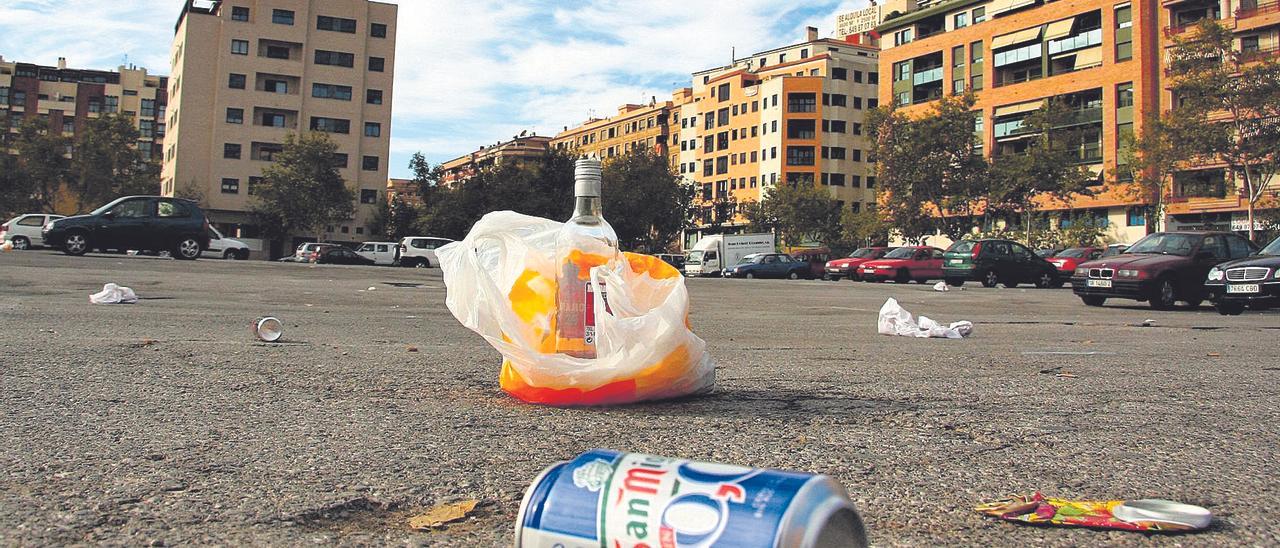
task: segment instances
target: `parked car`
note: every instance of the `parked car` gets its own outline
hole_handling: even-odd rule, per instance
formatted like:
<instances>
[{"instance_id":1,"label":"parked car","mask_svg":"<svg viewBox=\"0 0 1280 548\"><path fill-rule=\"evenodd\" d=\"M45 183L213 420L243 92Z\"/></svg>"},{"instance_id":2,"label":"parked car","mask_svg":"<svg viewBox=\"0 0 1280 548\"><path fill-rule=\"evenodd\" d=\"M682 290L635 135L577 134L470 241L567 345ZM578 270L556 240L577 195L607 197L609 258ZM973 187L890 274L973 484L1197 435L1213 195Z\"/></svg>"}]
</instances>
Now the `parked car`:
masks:
<instances>
[{"instance_id":1,"label":"parked car","mask_svg":"<svg viewBox=\"0 0 1280 548\"><path fill-rule=\"evenodd\" d=\"M398 244L394 242L364 242L355 252L374 261L378 265L396 265L399 259L399 251Z\"/></svg>"},{"instance_id":2,"label":"parked car","mask_svg":"<svg viewBox=\"0 0 1280 548\"><path fill-rule=\"evenodd\" d=\"M43 243L41 234L43 226L53 221L65 217L60 215L34 214L26 214L15 217L0 225L0 243L7 242L12 242L14 249L25 250Z\"/></svg>"},{"instance_id":3,"label":"parked car","mask_svg":"<svg viewBox=\"0 0 1280 548\"><path fill-rule=\"evenodd\" d=\"M808 263L794 260L789 254L778 253L758 253L745 256L737 265L723 270L723 277L752 278L783 278L796 279L809 277L810 271Z\"/></svg>"},{"instance_id":4,"label":"parked car","mask_svg":"<svg viewBox=\"0 0 1280 548\"><path fill-rule=\"evenodd\" d=\"M1158 232L1147 236L1135 243L1120 255L1102 258L1078 265L1072 279L1073 290L1087 306L1102 306L1108 298L1120 298L1149 302L1152 308L1162 310L1172 309L1179 300L1192 308L1197 307L1208 295L1204 284L1212 267L1230 260L1249 257L1257 248L1253 243L1231 232L1186 231L1182 232Z\"/></svg>"},{"instance_id":5,"label":"parked car","mask_svg":"<svg viewBox=\"0 0 1280 548\"><path fill-rule=\"evenodd\" d=\"M445 238L431 237L404 237L398 246L401 266L421 268L428 268L438 264L435 250L453 241Z\"/></svg>"},{"instance_id":6,"label":"parked car","mask_svg":"<svg viewBox=\"0 0 1280 548\"><path fill-rule=\"evenodd\" d=\"M1055 256L1062 251L1064 251L1064 248L1045 248L1036 250L1035 253L1038 256L1042 258L1048 259Z\"/></svg>"},{"instance_id":7,"label":"parked car","mask_svg":"<svg viewBox=\"0 0 1280 548\"><path fill-rule=\"evenodd\" d=\"M1119 243L1115 244L1109 244L1105 249L1100 258L1110 257L1121 254L1131 246L1128 244Z\"/></svg>"},{"instance_id":8,"label":"parked car","mask_svg":"<svg viewBox=\"0 0 1280 548\"><path fill-rule=\"evenodd\" d=\"M944 254L943 276L949 285L960 286L967 280L978 280L986 287L993 287L999 283L1011 289L1021 283L1032 283L1041 288L1061 287L1065 280L1054 265L1038 256L1024 245L1010 240L998 239L962 240L951 245Z\"/></svg>"},{"instance_id":9,"label":"parked car","mask_svg":"<svg viewBox=\"0 0 1280 548\"><path fill-rule=\"evenodd\" d=\"M299 245L295 252L294 258L294 262L315 262L319 252L323 249L329 247L342 247L338 244L314 242L308 242Z\"/></svg>"},{"instance_id":10,"label":"parked car","mask_svg":"<svg viewBox=\"0 0 1280 548\"><path fill-rule=\"evenodd\" d=\"M829 249L823 247L794 250L790 255L794 260L804 262L809 265L810 273L805 277L810 279L823 277L826 262L830 259L831 254Z\"/></svg>"},{"instance_id":11,"label":"parked car","mask_svg":"<svg viewBox=\"0 0 1280 548\"><path fill-rule=\"evenodd\" d=\"M331 264L371 266L375 265L374 260L359 254L345 247L339 246L327 246L320 249L317 253L314 262L318 264Z\"/></svg>"},{"instance_id":12,"label":"parked car","mask_svg":"<svg viewBox=\"0 0 1280 548\"><path fill-rule=\"evenodd\" d=\"M672 266L678 270L683 272L685 261L685 256L680 254L657 254L656 256L661 260Z\"/></svg>"},{"instance_id":13,"label":"parked car","mask_svg":"<svg viewBox=\"0 0 1280 548\"><path fill-rule=\"evenodd\" d=\"M1231 260L1214 267L1209 271L1205 285L1211 301L1219 313L1226 315L1239 315L1246 307L1261 310L1280 305L1280 238L1276 238L1255 256Z\"/></svg>"},{"instance_id":14,"label":"parked car","mask_svg":"<svg viewBox=\"0 0 1280 548\"><path fill-rule=\"evenodd\" d=\"M882 258L863 262L858 269L862 280L877 282L892 280L898 283L906 283L913 280L922 283L942 277L943 250L928 246L908 246L898 248L886 254Z\"/></svg>"},{"instance_id":15,"label":"parked car","mask_svg":"<svg viewBox=\"0 0 1280 548\"><path fill-rule=\"evenodd\" d=\"M825 266L825 279L836 281L842 278L861 279L857 269L864 262L881 258L888 252L897 248L885 247L864 247L854 251L846 257L828 261Z\"/></svg>"},{"instance_id":16,"label":"parked car","mask_svg":"<svg viewBox=\"0 0 1280 548\"><path fill-rule=\"evenodd\" d=\"M249 246L242 241L224 236L215 228L211 226L210 233L210 241L208 247L202 251L202 256L221 257L225 259L230 259L245 260L249 258L250 252Z\"/></svg>"},{"instance_id":17,"label":"parked car","mask_svg":"<svg viewBox=\"0 0 1280 548\"><path fill-rule=\"evenodd\" d=\"M1047 260L1058 269L1060 275L1063 279L1067 279L1071 277L1076 267L1079 263L1100 258L1104 250L1090 246L1065 249Z\"/></svg>"},{"instance_id":18,"label":"parked car","mask_svg":"<svg viewBox=\"0 0 1280 548\"><path fill-rule=\"evenodd\" d=\"M170 251L175 259L194 260L209 246L211 228L204 212L193 201L157 196L129 196L117 199L87 214L58 219L46 225L41 232L45 245L60 249L69 255L80 256L93 249L108 250Z\"/></svg>"}]
</instances>

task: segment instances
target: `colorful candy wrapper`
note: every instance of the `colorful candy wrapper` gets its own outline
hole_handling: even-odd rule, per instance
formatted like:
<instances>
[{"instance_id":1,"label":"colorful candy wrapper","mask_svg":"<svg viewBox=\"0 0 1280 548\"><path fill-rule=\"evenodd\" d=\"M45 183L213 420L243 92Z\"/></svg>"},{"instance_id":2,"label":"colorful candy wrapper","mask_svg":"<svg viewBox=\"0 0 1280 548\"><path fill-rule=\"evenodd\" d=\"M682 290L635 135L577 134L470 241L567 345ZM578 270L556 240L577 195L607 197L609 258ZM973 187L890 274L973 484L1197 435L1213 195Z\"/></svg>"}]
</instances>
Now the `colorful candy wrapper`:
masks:
<instances>
[{"instance_id":1,"label":"colorful candy wrapper","mask_svg":"<svg viewBox=\"0 0 1280 548\"><path fill-rule=\"evenodd\" d=\"M1209 512L1203 508L1156 499L1094 501L1070 500L1046 497L1038 492L1031 495L1022 495L984 503L975 508L977 512L1004 520L1039 525L1067 526L1149 532L1182 532L1203 529L1211 519ZM1134 516L1127 520L1116 516Z\"/></svg>"}]
</instances>

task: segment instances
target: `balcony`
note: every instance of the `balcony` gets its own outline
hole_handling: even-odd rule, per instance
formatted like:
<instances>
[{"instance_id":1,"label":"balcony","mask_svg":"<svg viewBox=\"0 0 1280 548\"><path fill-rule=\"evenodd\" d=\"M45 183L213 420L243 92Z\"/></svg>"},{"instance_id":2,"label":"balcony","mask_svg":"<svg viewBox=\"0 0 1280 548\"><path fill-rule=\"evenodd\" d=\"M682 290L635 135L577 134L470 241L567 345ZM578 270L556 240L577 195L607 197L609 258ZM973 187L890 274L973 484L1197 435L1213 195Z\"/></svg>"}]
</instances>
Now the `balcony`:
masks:
<instances>
[{"instance_id":1,"label":"balcony","mask_svg":"<svg viewBox=\"0 0 1280 548\"><path fill-rule=\"evenodd\" d=\"M913 77L913 85L921 85L939 81L941 81L943 77L943 66L938 66L923 70L914 72Z\"/></svg>"},{"instance_id":2,"label":"balcony","mask_svg":"<svg viewBox=\"0 0 1280 548\"><path fill-rule=\"evenodd\" d=\"M1078 34L1057 40L1053 40L1048 43L1048 53L1051 55L1089 47L1098 45L1102 43L1102 35L1101 28L1095 28L1080 32Z\"/></svg>"},{"instance_id":3,"label":"balcony","mask_svg":"<svg viewBox=\"0 0 1280 548\"><path fill-rule=\"evenodd\" d=\"M1264 60L1275 57L1280 57L1280 45L1275 45L1264 48L1244 51L1240 52L1239 59L1241 63L1245 63Z\"/></svg>"},{"instance_id":4,"label":"balcony","mask_svg":"<svg viewBox=\"0 0 1280 548\"><path fill-rule=\"evenodd\" d=\"M1250 8L1241 8L1236 10L1235 15L1236 19L1246 19L1262 15L1269 13L1280 12L1280 1L1273 0L1269 2L1261 2Z\"/></svg>"}]
</instances>

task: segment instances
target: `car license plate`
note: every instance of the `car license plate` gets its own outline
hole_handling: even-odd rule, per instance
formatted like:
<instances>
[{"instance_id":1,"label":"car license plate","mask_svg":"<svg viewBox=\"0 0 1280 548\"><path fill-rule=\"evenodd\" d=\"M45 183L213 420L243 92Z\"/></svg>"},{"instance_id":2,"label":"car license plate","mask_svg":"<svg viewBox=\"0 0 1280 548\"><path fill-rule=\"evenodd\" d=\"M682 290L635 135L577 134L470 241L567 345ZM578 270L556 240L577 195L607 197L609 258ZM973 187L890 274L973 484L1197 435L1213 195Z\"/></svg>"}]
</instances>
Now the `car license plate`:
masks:
<instances>
[{"instance_id":1,"label":"car license plate","mask_svg":"<svg viewBox=\"0 0 1280 548\"><path fill-rule=\"evenodd\" d=\"M1087 287L1112 288L1112 280L1096 279L1091 279L1087 281Z\"/></svg>"},{"instance_id":2,"label":"car license plate","mask_svg":"<svg viewBox=\"0 0 1280 548\"><path fill-rule=\"evenodd\" d=\"M1227 287L1227 293L1260 293L1260 284L1229 284Z\"/></svg>"},{"instance_id":3,"label":"car license plate","mask_svg":"<svg viewBox=\"0 0 1280 548\"><path fill-rule=\"evenodd\" d=\"M948 263L951 264L961 264L963 261L963 259L953 258L954 259L949 259Z\"/></svg>"}]
</instances>

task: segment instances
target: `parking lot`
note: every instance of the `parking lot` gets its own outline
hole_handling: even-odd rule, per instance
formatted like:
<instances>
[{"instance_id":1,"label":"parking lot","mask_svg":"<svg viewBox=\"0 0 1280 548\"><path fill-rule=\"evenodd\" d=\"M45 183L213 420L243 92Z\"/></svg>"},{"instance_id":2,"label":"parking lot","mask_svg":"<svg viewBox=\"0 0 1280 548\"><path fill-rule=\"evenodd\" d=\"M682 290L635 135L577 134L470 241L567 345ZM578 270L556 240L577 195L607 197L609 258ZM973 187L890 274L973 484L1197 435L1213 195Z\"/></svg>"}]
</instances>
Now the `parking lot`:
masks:
<instances>
[{"instance_id":1,"label":"parking lot","mask_svg":"<svg viewBox=\"0 0 1280 548\"><path fill-rule=\"evenodd\" d=\"M943 294L927 285L808 281L691 279L692 324L717 360L718 389L709 396L613 408L557 409L520 404L497 389L500 355L449 315L439 270L92 255L76 259L43 250L0 254L0 545L108 544L423 544L449 546L509 546L522 491L543 467L594 447L830 474L848 488L876 545L1274 545L1280 542L1276 446L1280 445L1278 312L1222 317L1212 310L1156 312L1132 301L1085 308L1069 289L986 289L971 283ZM1165 498L1205 506L1216 515L1211 530L1189 536L1030 527L984 519L971 509L984 500L1034 491L1067 498ZM876 335L876 312L889 296L909 310L945 322L964 319L975 323L973 337L956 341ZM405 519L435 504L466 499L481 501L469 520L427 532L408 531ZM108 281L132 287L142 299L135 305L91 306L87 297ZM278 345L257 342L248 327L261 314L283 318L287 333Z\"/></svg>"}]
</instances>

